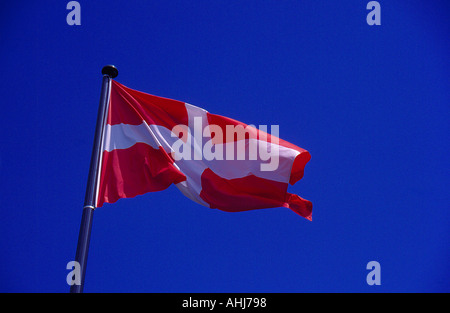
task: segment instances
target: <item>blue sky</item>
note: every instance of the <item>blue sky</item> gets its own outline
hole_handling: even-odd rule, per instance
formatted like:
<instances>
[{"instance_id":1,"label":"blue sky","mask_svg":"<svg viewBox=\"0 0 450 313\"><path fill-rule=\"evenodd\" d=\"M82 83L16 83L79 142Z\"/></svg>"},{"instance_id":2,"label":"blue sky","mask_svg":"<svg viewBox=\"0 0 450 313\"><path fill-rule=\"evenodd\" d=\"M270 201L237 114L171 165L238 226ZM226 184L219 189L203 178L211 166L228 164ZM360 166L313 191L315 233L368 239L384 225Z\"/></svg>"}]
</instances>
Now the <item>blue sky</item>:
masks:
<instances>
[{"instance_id":1,"label":"blue sky","mask_svg":"<svg viewBox=\"0 0 450 313\"><path fill-rule=\"evenodd\" d=\"M68 292L66 263L74 259L85 191L101 84L101 67L114 63L120 71L116 81L134 89L191 103L214 113L257 125L280 124L280 137L310 151L312 156L302 180L288 190L313 202L313 223L284 208L232 213L205 208L184 197L175 187L106 205L95 212L84 292L450 292L449 131L450 79L448 1L381 1L381 26L369 26L366 22L366 1L274 1L270 0L218 1L81 1L81 26L69 26L66 22L66 1L33 1L1 3L0 10L1 109L0 122L2 133L0 152L1 194L0 247L3 255L0 265L0 292ZM381 266L381 286L369 286L366 282L368 261L378 261Z\"/></svg>"}]
</instances>

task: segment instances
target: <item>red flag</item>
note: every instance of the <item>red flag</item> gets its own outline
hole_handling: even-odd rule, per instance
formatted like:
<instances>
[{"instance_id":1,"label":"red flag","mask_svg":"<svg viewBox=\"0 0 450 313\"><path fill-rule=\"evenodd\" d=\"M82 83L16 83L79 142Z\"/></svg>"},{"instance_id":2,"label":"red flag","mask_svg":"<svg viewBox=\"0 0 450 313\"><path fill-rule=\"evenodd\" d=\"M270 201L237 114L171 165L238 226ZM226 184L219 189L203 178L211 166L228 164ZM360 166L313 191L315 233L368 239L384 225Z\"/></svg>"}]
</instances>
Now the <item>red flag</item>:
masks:
<instances>
[{"instance_id":1,"label":"red flag","mask_svg":"<svg viewBox=\"0 0 450 313\"><path fill-rule=\"evenodd\" d=\"M310 220L312 213L312 203L296 195L287 192L288 183L293 184L303 177L304 167L310 159L309 152L262 130L222 116L212 114L201 108L179 101L154 96L128 88L113 80L103 136L101 163L97 188L97 207L101 207L105 202L112 203L121 198L129 198L149 192L164 190L174 183L184 195L201 205L230 212L277 207L285 207Z\"/></svg>"}]
</instances>

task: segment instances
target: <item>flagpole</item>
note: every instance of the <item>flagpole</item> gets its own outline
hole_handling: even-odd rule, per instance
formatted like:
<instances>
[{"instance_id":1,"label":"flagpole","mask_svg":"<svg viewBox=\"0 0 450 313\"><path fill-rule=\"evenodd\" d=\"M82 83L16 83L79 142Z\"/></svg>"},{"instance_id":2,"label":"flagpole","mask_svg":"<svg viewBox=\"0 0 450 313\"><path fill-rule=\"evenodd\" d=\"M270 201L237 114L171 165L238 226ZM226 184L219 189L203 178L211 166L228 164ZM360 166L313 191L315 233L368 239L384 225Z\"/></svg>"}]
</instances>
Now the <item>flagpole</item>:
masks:
<instances>
[{"instance_id":1,"label":"flagpole","mask_svg":"<svg viewBox=\"0 0 450 313\"><path fill-rule=\"evenodd\" d=\"M93 214L96 207L96 189L101 153L102 140L105 122L105 118L107 117L107 107L109 100L111 84L111 80L119 75L116 67L112 65L108 65L103 67L102 71L103 77L100 101L98 111L95 133L93 148L91 158L87 185L78 241L75 260L80 266L80 285L75 284L71 286L70 291L72 293L82 293L84 285L88 254L93 217Z\"/></svg>"}]
</instances>

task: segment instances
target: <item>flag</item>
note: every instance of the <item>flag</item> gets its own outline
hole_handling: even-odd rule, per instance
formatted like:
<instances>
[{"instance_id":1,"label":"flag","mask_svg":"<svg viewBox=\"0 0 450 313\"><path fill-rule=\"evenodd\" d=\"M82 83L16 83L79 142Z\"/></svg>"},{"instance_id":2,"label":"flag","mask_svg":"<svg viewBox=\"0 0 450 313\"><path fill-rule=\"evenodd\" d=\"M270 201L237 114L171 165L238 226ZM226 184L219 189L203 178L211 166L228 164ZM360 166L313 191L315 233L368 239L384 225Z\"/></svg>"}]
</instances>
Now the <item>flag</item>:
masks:
<instances>
[{"instance_id":1,"label":"flag","mask_svg":"<svg viewBox=\"0 0 450 313\"><path fill-rule=\"evenodd\" d=\"M303 177L304 167L310 159L309 152L293 144L278 138L273 132L240 122L223 116L212 114L201 108L179 101L160 97L134 90L112 80L110 98L104 123L99 171L96 188L96 207L100 207L105 203L112 203L121 198L130 198L150 192L161 191L173 184L188 198L206 207L232 212L279 207L285 207L310 220L312 213L312 203L296 195L287 192L288 185L293 184Z\"/></svg>"}]
</instances>

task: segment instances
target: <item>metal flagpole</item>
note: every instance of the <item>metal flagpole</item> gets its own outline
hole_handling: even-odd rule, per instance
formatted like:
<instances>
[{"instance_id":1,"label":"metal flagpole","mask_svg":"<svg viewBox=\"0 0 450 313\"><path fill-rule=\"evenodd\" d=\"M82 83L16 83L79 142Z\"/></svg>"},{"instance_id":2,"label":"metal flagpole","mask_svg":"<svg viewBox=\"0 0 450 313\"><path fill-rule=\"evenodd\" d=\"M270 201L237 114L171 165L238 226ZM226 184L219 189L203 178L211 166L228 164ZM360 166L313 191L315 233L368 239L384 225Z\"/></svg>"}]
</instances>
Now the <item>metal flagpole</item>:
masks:
<instances>
[{"instance_id":1,"label":"metal flagpole","mask_svg":"<svg viewBox=\"0 0 450 313\"><path fill-rule=\"evenodd\" d=\"M101 153L102 140L105 122L107 115L107 107L109 100L111 84L111 80L118 76L118 69L112 65L108 65L102 68L103 77L100 101L99 106L96 125L94 141L90 164L89 173L80 229L76 253L75 261L79 263L81 276L79 281L82 283L78 285L77 284L71 285L70 292L73 293L82 293L83 291L86 269L87 261L93 217L96 203L96 192L98 180L98 175Z\"/></svg>"}]
</instances>

